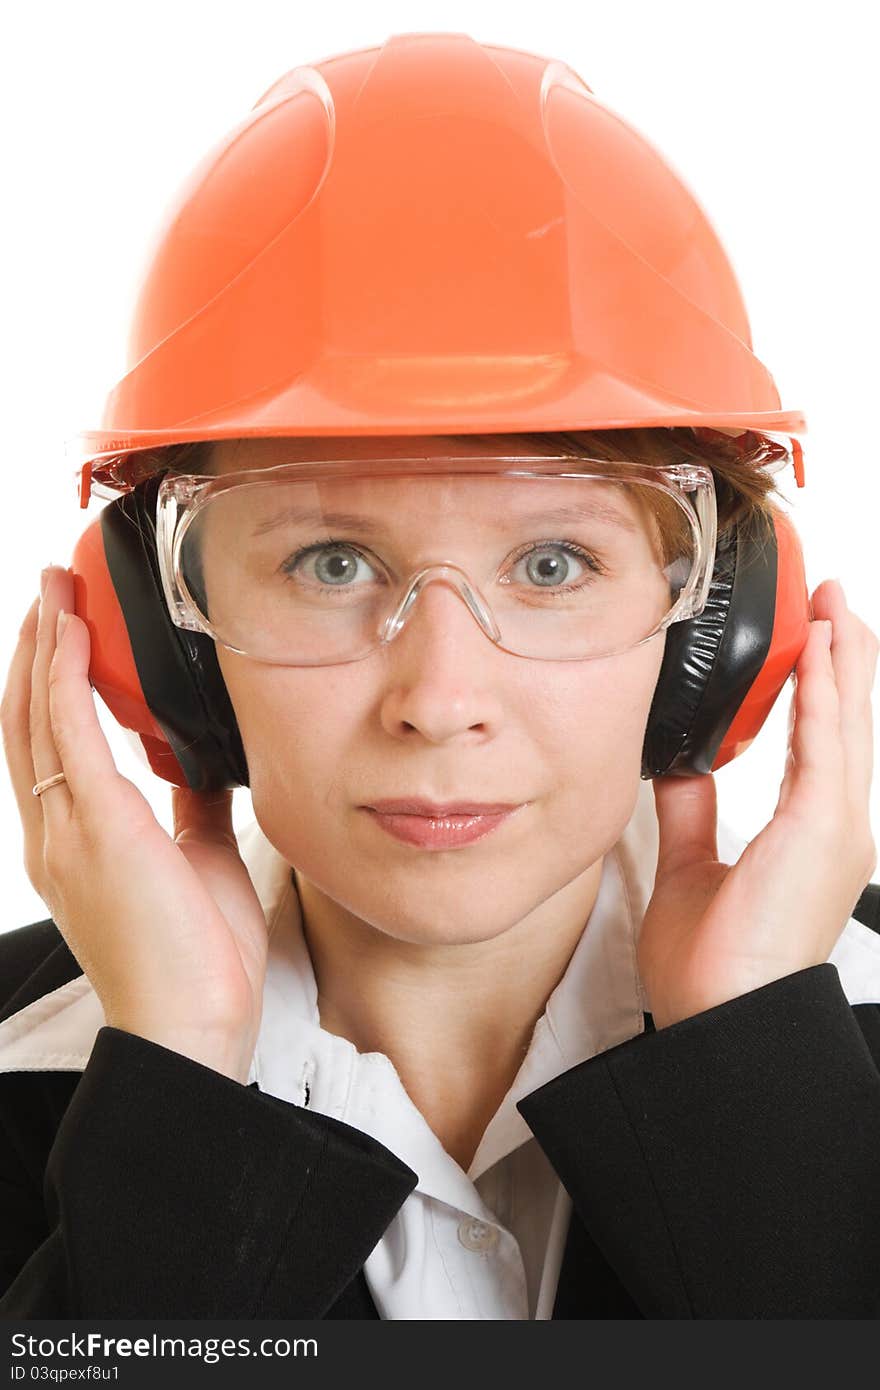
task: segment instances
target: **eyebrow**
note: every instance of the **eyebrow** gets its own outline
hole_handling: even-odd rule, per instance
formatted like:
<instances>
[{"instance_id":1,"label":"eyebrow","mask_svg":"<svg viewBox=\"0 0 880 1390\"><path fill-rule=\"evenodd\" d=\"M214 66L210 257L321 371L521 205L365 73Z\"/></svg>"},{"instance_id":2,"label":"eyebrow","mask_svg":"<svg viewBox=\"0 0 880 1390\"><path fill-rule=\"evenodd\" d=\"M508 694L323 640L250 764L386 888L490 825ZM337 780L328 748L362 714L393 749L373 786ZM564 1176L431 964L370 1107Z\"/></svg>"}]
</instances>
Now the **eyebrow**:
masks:
<instances>
[{"instance_id":1,"label":"eyebrow","mask_svg":"<svg viewBox=\"0 0 880 1390\"><path fill-rule=\"evenodd\" d=\"M360 514L316 509L288 508L262 522L252 531L253 538L264 535L286 522L323 525L335 528L356 530L373 537L381 535L386 531L386 526ZM598 504L588 507L574 506L543 510L534 517L509 513L497 517L497 530L523 520L533 520L537 523L600 520L631 533L639 533L640 528L637 523L614 508Z\"/></svg>"}]
</instances>

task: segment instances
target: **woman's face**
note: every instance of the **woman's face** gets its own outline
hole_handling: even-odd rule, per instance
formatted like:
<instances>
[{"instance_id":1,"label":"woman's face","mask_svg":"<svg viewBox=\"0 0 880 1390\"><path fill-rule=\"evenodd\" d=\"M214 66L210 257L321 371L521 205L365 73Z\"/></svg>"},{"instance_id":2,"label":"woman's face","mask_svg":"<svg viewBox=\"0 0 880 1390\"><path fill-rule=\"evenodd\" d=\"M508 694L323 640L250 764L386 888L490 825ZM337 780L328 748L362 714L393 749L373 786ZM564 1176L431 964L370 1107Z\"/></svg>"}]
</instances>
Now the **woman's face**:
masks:
<instances>
[{"instance_id":1,"label":"woman's face","mask_svg":"<svg viewBox=\"0 0 880 1390\"><path fill-rule=\"evenodd\" d=\"M394 938L423 945L486 941L511 928L588 870L620 837L637 800L644 732L664 650L664 632L618 656L580 661L532 660L501 650L485 635L455 589L442 582L426 584L397 637L362 659L318 667L264 664L217 644L218 659L239 724L248 764L254 812L263 832L283 857L328 897L359 919ZM437 436L413 439L361 437L224 442L213 446L212 472L223 473L300 459L537 452L509 437L472 436L465 445ZM520 808L480 839L452 849L421 848L396 839L365 809L379 801L411 797L437 802L515 803ZM404 490L394 526L417 563L459 558L452 531L416 504L409 514Z\"/></svg>"}]
</instances>

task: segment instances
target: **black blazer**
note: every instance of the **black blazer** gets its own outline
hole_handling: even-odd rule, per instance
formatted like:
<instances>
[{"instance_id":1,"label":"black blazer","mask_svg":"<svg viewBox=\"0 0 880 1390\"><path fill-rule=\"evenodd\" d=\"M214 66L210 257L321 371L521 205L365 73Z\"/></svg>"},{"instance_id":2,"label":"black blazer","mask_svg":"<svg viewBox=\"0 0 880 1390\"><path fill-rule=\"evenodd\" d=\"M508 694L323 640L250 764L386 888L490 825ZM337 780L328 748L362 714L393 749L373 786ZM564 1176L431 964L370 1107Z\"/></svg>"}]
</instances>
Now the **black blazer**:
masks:
<instances>
[{"instance_id":1,"label":"black blazer","mask_svg":"<svg viewBox=\"0 0 880 1390\"><path fill-rule=\"evenodd\" d=\"M880 1003L848 1004L836 966L826 961L656 1032L647 1014L646 1031L566 1071L519 1102L519 1109L573 1199L573 1208L553 1319L880 1318ZM136 1035L104 1025L83 1072L8 1072L0 1076L0 1311L5 1318L377 1318L362 1265L419 1179L384 1145L348 1125L261 1092ZM0 936L0 1022L83 972L49 918ZM880 935L880 885L868 886L853 915Z\"/></svg>"}]
</instances>

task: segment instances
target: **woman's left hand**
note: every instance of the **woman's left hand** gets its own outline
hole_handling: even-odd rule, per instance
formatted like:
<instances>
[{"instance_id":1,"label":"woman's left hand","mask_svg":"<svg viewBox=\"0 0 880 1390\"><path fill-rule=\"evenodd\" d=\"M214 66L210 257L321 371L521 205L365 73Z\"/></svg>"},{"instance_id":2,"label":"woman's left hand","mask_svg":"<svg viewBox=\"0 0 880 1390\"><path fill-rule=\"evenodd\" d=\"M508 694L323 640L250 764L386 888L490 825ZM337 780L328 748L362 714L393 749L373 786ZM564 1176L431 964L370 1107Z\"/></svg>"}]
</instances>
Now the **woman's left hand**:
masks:
<instances>
[{"instance_id":1,"label":"woman's left hand","mask_svg":"<svg viewBox=\"0 0 880 1390\"><path fill-rule=\"evenodd\" d=\"M659 777L653 782L659 826L659 853L655 886L639 935L638 965L657 1030L802 969L827 961L878 861L868 815L873 759L871 693L880 645L874 632L849 609L839 583L826 579L812 594L813 623L795 670L785 773L773 819L749 844L733 867L718 861L716 788L713 775Z\"/></svg>"}]
</instances>

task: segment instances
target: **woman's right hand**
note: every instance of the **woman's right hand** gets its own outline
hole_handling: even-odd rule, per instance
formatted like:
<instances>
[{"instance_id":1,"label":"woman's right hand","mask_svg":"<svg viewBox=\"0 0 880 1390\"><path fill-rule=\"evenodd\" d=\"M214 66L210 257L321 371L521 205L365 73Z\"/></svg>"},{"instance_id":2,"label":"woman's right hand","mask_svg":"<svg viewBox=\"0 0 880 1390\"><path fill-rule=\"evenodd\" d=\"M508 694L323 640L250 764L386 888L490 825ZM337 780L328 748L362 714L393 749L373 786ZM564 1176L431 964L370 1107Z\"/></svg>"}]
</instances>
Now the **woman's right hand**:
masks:
<instances>
[{"instance_id":1,"label":"woman's right hand","mask_svg":"<svg viewBox=\"0 0 880 1390\"><path fill-rule=\"evenodd\" d=\"M2 726L5 750L24 833L24 864L30 880L99 997L107 1024L138 1034L245 1082L260 1025L268 943L264 912L239 852L232 824L232 790L207 794L173 788L174 839L164 831L137 786L119 773L98 719L89 679L90 640L87 625L74 615L74 583L70 571L54 566L43 572L43 601L35 600L22 625L2 701ZM63 770L67 780L34 797L32 785ZM56 642L56 619L61 610L69 615L61 643Z\"/></svg>"}]
</instances>

